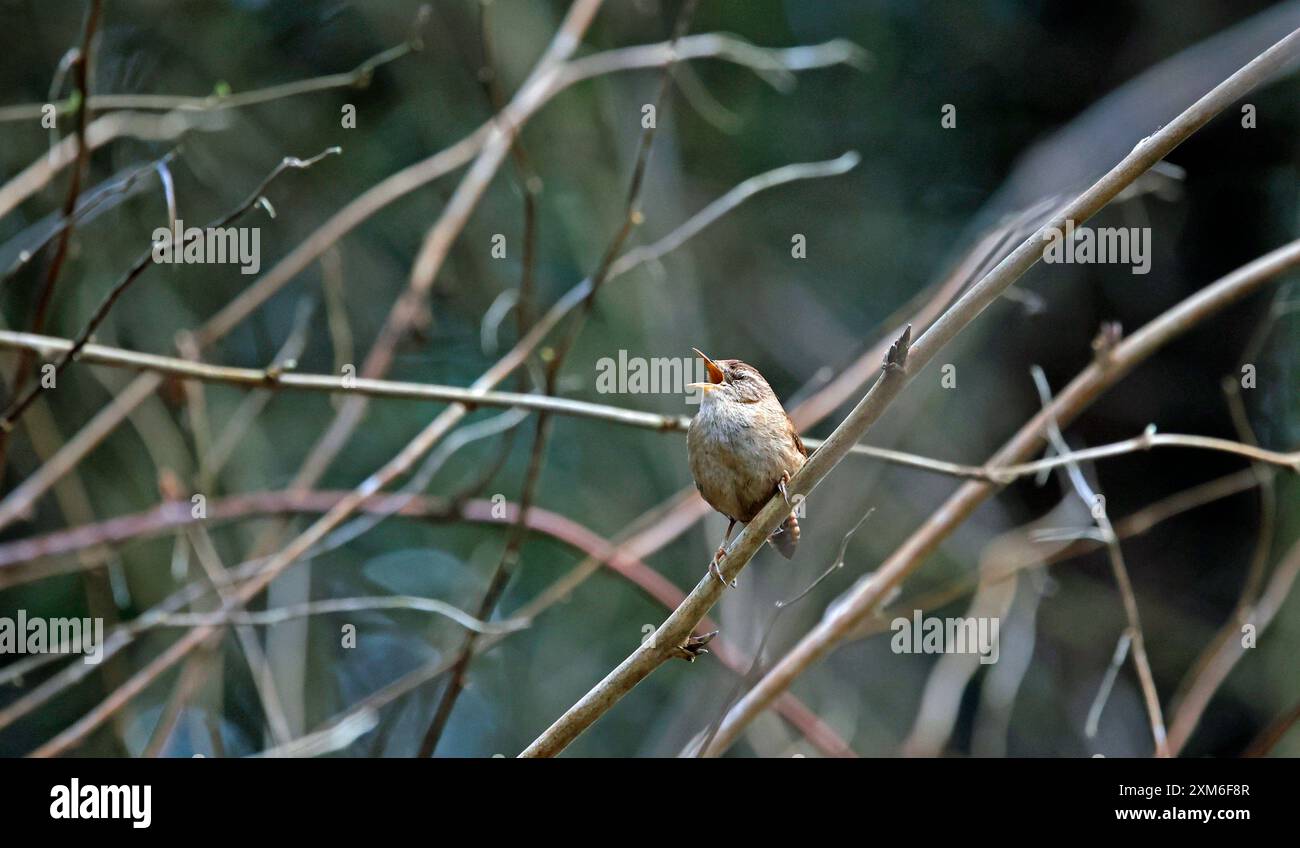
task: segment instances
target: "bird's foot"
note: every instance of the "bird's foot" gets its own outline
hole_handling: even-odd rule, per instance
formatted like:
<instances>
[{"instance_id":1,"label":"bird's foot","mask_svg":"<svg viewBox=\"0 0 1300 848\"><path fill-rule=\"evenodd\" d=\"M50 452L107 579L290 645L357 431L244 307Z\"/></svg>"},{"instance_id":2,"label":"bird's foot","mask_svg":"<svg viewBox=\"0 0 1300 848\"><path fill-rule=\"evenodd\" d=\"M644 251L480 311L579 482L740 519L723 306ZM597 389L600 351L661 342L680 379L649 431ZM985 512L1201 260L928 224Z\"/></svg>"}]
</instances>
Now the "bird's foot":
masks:
<instances>
[{"instance_id":1,"label":"bird's foot","mask_svg":"<svg viewBox=\"0 0 1300 848\"><path fill-rule=\"evenodd\" d=\"M794 505L788 493L787 485L791 479L788 471L783 471L780 479L777 485L778 490L781 494L787 506L793 508Z\"/></svg>"},{"instance_id":2,"label":"bird's foot","mask_svg":"<svg viewBox=\"0 0 1300 848\"><path fill-rule=\"evenodd\" d=\"M688 662L694 662L700 655L710 653L706 647L720 632L715 630L702 636L691 635L680 645L674 649L673 655Z\"/></svg>"},{"instance_id":3,"label":"bird's foot","mask_svg":"<svg viewBox=\"0 0 1300 848\"><path fill-rule=\"evenodd\" d=\"M727 550L725 546L720 546L711 560L709 566L710 573L716 577L725 586L736 587L738 583L734 580L728 581L722 574L719 566L722 559L726 554Z\"/></svg>"}]
</instances>

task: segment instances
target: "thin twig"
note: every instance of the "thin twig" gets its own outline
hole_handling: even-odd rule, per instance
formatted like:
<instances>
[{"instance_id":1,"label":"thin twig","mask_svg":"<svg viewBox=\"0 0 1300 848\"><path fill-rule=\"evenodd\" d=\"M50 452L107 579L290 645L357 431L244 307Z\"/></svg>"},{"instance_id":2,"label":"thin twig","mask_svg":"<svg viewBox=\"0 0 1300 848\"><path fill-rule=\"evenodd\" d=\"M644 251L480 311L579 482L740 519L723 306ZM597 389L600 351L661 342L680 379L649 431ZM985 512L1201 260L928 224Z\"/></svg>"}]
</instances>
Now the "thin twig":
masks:
<instances>
[{"instance_id":1,"label":"thin twig","mask_svg":"<svg viewBox=\"0 0 1300 848\"><path fill-rule=\"evenodd\" d=\"M412 27L412 35L407 41L381 51L349 71L321 76L239 93L216 93L205 96L185 96L150 94L114 94L92 95L78 102L87 104L90 110L99 113L115 110L212 112L258 105L303 94L342 88L363 89L370 86L375 70L423 48L420 32L427 17L427 8L422 6ZM49 105L53 105L58 115L66 114L74 108L75 101L66 100L52 103L30 103L0 107L0 122L28 121L41 118Z\"/></svg>"},{"instance_id":2,"label":"thin twig","mask_svg":"<svg viewBox=\"0 0 1300 848\"><path fill-rule=\"evenodd\" d=\"M1174 755L1179 754L1190 739L1209 703L1247 650L1244 635L1249 627L1256 641L1271 623L1287 599L1300 572L1300 541L1297 541L1276 566L1258 600L1249 608L1242 611L1242 617L1233 616L1223 626L1197 665L1204 670L1194 676L1184 695L1173 704L1169 746Z\"/></svg>"},{"instance_id":3,"label":"thin twig","mask_svg":"<svg viewBox=\"0 0 1300 848\"><path fill-rule=\"evenodd\" d=\"M1300 720L1300 702L1297 703L1262 730L1241 755L1246 758L1255 758L1267 756L1272 750Z\"/></svg>"},{"instance_id":4,"label":"thin twig","mask_svg":"<svg viewBox=\"0 0 1300 848\"><path fill-rule=\"evenodd\" d=\"M0 278L0 288L9 283L17 273L33 259L52 241L70 226L91 219L101 212L111 199L121 196L129 196L144 178L156 173L160 175L160 181L166 180L161 175L169 173L166 166L177 156L177 151L173 149L159 158L133 170L125 176L100 185L88 192L83 192L76 211L70 218L62 219L40 239L28 247L21 249L15 260Z\"/></svg>"},{"instance_id":5,"label":"thin twig","mask_svg":"<svg viewBox=\"0 0 1300 848\"><path fill-rule=\"evenodd\" d=\"M224 124L217 116L197 114L187 115L168 113L160 116L131 112L117 112L100 117L87 126L85 136L86 146L91 152L119 138L132 137L146 141L171 142L193 129L215 131L224 128ZM73 135L65 138L0 187L0 219L7 215L23 202L42 189L62 170L76 161L78 152L77 137Z\"/></svg>"},{"instance_id":6,"label":"thin twig","mask_svg":"<svg viewBox=\"0 0 1300 848\"><path fill-rule=\"evenodd\" d=\"M1263 585L1271 552L1277 513L1276 492L1273 470L1264 463L1256 463L1252 469L1258 478L1259 506L1260 517L1257 529L1255 547L1235 612L1240 613L1257 600L1258 594ZM1258 440L1242 400L1240 385L1234 377L1226 377L1222 384L1229 411L1238 437L1242 442L1258 447Z\"/></svg>"},{"instance_id":7,"label":"thin twig","mask_svg":"<svg viewBox=\"0 0 1300 848\"><path fill-rule=\"evenodd\" d=\"M1089 739L1095 738L1098 731L1101 715L1112 691L1114 683L1127 657L1132 640L1130 631L1126 628L1119 636L1116 647L1098 690L1090 707L1085 721L1084 734Z\"/></svg>"},{"instance_id":8,"label":"thin twig","mask_svg":"<svg viewBox=\"0 0 1300 848\"><path fill-rule=\"evenodd\" d=\"M140 255L129 269L102 299L83 328L56 361L52 384L88 343L91 336L107 317L108 313L133 282L153 263L153 246ZM305 170L330 155L341 153L341 148L332 147L306 160L287 156L264 178L242 203L225 215L209 224L204 231L225 228L259 204L267 187L280 175L288 170ZM8 407L0 418L0 436L8 432L35 398L45 389L46 384L43 380L34 383L28 391Z\"/></svg>"},{"instance_id":9,"label":"thin twig","mask_svg":"<svg viewBox=\"0 0 1300 848\"><path fill-rule=\"evenodd\" d=\"M212 660L208 652L198 651L181 669L176 686L161 713L153 729L149 741L140 755L143 758L156 758L162 754L184 711L185 706L192 700L202 681L203 664Z\"/></svg>"},{"instance_id":10,"label":"thin twig","mask_svg":"<svg viewBox=\"0 0 1300 848\"><path fill-rule=\"evenodd\" d=\"M102 12L102 0L89 0L79 49L73 63L73 72L75 91L81 104L77 110L75 124L76 153L61 213L62 226L58 233L55 247L36 297L30 328L35 334L43 332L58 279L67 256L71 237L75 226L74 217L89 157L87 138L89 83L91 76L92 45ZM19 357L10 385L12 396L20 397L30 376L31 354L24 351ZM0 421L0 473L4 470L8 439L14 419L6 414Z\"/></svg>"},{"instance_id":11,"label":"thin twig","mask_svg":"<svg viewBox=\"0 0 1300 848\"><path fill-rule=\"evenodd\" d=\"M1145 646L1145 637L1140 618L1136 597L1118 538L1107 514L1104 498L1091 487L1077 463L1072 461L1066 465L1067 475L1080 499L1091 512L1106 546L1111 567L1122 601L1127 623L1127 634L1145 703L1154 742L1155 756L1162 758L1170 756L1163 714ZM1051 414L1053 399L1044 373L1038 366L1034 366L1033 375L1043 409L1049 414L1045 433L1050 443L1058 455L1070 454L1070 450L1057 421Z\"/></svg>"},{"instance_id":12,"label":"thin twig","mask_svg":"<svg viewBox=\"0 0 1300 848\"><path fill-rule=\"evenodd\" d=\"M88 343L76 351L75 359L84 363L126 368L169 376L267 390L294 390L395 399L457 403L470 407L512 408L580 418L667 433L684 433L689 427L690 417L658 414L538 393L479 391L469 388L422 383L342 377L284 370L285 353L278 354L271 366L261 369L224 366ZM1300 451L1286 452L1264 449L1251 444L1213 437L1159 433L1150 427L1139 436L1033 461L1005 466L978 466L951 462L907 452L867 445L853 445L850 454L952 477L988 481L1002 485L1074 462L1092 462L1160 448L1202 449L1231 454L1300 472ZM61 338L0 330L0 349L30 350L45 356L67 357L75 342ZM804 444L811 449L820 447L824 440L804 436ZM298 343L285 349L297 350Z\"/></svg>"},{"instance_id":13,"label":"thin twig","mask_svg":"<svg viewBox=\"0 0 1300 848\"><path fill-rule=\"evenodd\" d=\"M269 671L268 661L255 632L247 624L237 623L234 627L236 638L242 649L254 688L261 702L272 738L280 745L287 742L293 737L273 678ZM245 614L242 605L235 601L228 585L229 574L205 528L201 525L186 527L186 535L211 586L221 600L230 603L233 608L232 615ZM205 666L204 661L193 656L189 662ZM200 683L204 676L201 670L195 670Z\"/></svg>"},{"instance_id":14,"label":"thin twig","mask_svg":"<svg viewBox=\"0 0 1300 848\"><path fill-rule=\"evenodd\" d=\"M529 620L517 618L488 622L478 619L443 601L421 597L396 595L398 596L371 596L317 600L255 612L174 613L158 615L153 620L153 626L183 628L226 625L270 626L305 617L338 613L383 610L403 610L430 613L448 618L467 630L482 634L505 634L527 628Z\"/></svg>"},{"instance_id":15,"label":"thin twig","mask_svg":"<svg viewBox=\"0 0 1300 848\"><path fill-rule=\"evenodd\" d=\"M1199 721L1200 714L1208 705L1212 685L1221 685L1225 677L1217 675L1216 661L1222 663L1226 642L1240 638L1241 630L1248 622L1266 577L1276 517L1276 494L1271 470L1257 463L1250 471L1256 476L1259 486L1260 518L1254 551L1241 592L1228 620L1201 652L1181 682L1172 700L1175 717L1171 745L1179 752ZM1242 401L1238 384L1234 378L1228 377L1222 383L1234 425L1242 439L1254 444L1256 440ZM1270 319L1263 321L1242 358L1254 359L1277 310L1270 308ZM1186 709L1188 695L1193 692L1199 693L1191 707ZM1281 294L1274 297L1274 308Z\"/></svg>"},{"instance_id":16,"label":"thin twig","mask_svg":"<svg viewBox=\"0 0 1300 848\"><path fill-rule=\"evenodd\" d=\"M245 434L271 399L274 393L270 388L251 391L227 419L224 426L214 442L210 453L202 458L207 472L214 477L218 475L240 444ZM273 374L281 374L294 367L306 346L316 308L315 298L305 296L300 301L295 310L291 329L284 343L274 356L267 370Z\"/></svg>"},{"instance_id":17,"label":"thin twig","mask_svg":"<svg viewBox=\"0 0 1300 848\"><path fill-rule=\"evenodd\" d=\"M353 743L357 739L369 732L378 724L378 714L372 709L364 709L351 714L339 722L319 731L305 735L286 744L259 753L253 756L264 758L311 758L342 749Z\"/></svg>"},{"instance_id":18,"label":"thin twig","mask_svg":"<svg viewBox=\"0 0 1300 848\"><path fill-rule=\"evenodd\" d=\"M847 549L852 537L875 511L875 507L870 507L859 520L842 538L838 552L832 564L803 589L792 597L775 602L773 611L756 648L749 668L740 677L725 701L724 706L707 728L698 743L691 743L696 757L702 757L709 748L730 707L737 699L747 684L754 680L761 669L767 644L774 632L781 615L788 609L809 595L832 574L844 566Z\"/></svg>"},{"instance_id":19,"label":"thin twig","mask_svg":"<svg viewBox=\"0 0 1300 848\"><path fill-rule=\"evenodd\" d=\"M1172 732L1174 749L1179 751L1199 720L1199 713L1208 706L1211 685L1221 685L1224 678L1217 675L1216 661L1221 662L1227 642L1239 639L1241 630L1246 624L1265 580L1272 545L1276 511L1276 497L1271 469L1256 463L1250 471L1257 476L1259 484L1260 517L1254 552L1238 599L1228 619L1212 640L1205 646L1183 678L1174 694L1172 701L1176 721ZM1222 382L1233 423L1242 439L1255 444L1255 437L1244 408L1236 379L1229 377ZM1243 356L1245 360L1253 360L1266 336L1276 310L1270 309L1269 316L1255 333ZM1191 692L1199 692L1195 703L1189 710L1184 707ZM1274 307L1281 295L1280 291L1274 299Z\"/></svg>"},{"instance_id":20,"label":"thin twig","mask_svg":"<svg viewBox=\"0 0 1300 848\"><path fill-rule=\"evenodd\" d=\"M1123 518L1114 526L1116 537L1122 540L1143 534L1163 521L1196 508L1239 493L1251 490L1259 485L1260 479L1253 468L1229 474L1175 493ZM1044 564L1054 564L1084 555L1105 545L1100 539L1080 538L1058 550L1048 553L1044 560ZM1020 568L1019 564L988 574L988 581L993 582L1011 578Z\"/></svg>"}]
</instances>

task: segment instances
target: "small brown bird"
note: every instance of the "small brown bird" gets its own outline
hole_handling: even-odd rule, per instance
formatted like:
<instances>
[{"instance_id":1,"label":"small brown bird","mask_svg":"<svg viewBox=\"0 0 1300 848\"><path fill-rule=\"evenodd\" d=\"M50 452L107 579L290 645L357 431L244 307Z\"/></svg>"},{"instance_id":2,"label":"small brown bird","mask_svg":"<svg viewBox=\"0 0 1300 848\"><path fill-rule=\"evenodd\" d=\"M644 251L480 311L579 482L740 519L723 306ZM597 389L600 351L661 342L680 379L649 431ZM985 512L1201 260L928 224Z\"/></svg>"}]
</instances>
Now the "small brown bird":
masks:
<instances>
[{"instance_id":1,"label":"small brown bird","mask_svg":"<svg viewBox=\"0 0 1300 848\"><path fill-rule=\"evenodd\" d=\"M719 568L736 523L748 524L778 490L790 505L785 485L804 464L808 454L793 424L768 383L755 368L739 360L712 360L697 349L692 349L705 363L709 381L689 385L703 393L700 411L691 422L688 434L688 454L690 468L698 489L707 503L730 520L725 535L709 566L711 573L726 584ZM796 515L792 512L768 540L787 559L791 558L801 535Z\"/></svg>"}]
</instances>

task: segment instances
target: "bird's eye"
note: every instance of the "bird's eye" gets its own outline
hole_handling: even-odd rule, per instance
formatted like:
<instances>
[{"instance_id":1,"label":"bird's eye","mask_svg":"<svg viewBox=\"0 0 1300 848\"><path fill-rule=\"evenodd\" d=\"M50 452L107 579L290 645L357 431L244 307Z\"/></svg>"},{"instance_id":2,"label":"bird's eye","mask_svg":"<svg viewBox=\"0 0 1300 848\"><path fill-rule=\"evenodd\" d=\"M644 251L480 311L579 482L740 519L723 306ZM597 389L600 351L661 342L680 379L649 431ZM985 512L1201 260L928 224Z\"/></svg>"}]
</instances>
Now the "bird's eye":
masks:
<instances>
[{"instance_id":1,"label":"bird's eye","mask_svg":"<svg viewBox=\"0 0 1300 848\"><path fill-rule=\"evenodd\" d=\"M733 372L732 377L733 381L741 381L747 379L747 375L742 372Z\"/></svg>"}]
</instances>

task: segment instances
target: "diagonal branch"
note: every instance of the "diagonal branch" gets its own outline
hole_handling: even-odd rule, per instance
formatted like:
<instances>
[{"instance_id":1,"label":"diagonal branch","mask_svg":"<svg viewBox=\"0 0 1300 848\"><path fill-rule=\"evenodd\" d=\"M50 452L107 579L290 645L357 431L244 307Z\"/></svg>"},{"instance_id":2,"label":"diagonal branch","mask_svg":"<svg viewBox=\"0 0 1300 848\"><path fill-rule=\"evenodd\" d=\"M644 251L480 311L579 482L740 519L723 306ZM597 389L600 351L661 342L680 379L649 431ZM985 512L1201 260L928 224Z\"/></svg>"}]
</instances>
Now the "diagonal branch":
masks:
<instances>
[{"instance_id":1,"label":"diagonal branch","mask_svg":"<svg viewBox=\"0 0 1300 848\"><path fill-rule=\"evenodd\" d=\"M1130 154L1023 243L961 297L908 350L906 330L893 360L854 410L786 486L791 495L807 495L842 460L903 389L908 380L1040 258L1054 231L1058 238L1068 220L1076 224L1085 221L1232 102L1272 76L1300 52L1300 33L1298 29L1257 57L1154 134L1142 140ZM554 756L669 657L676 646L683 642L722 594L722 585L706 573L693 592L648 641L617 667L525 749L522 756ZM812 655L820 657L875 606L878 582L883 589L897 584L903 573L875 579L837 607L810 635L819 639ZM734 579L784 517L788 507L778 496L747 526L722 564L723 577ZM770 687L788 685L792 668L785 658L732 711L733 716L756 714L769 700ZM726 748L740 728L738 722L724 722L713 748Z\"/></svg>"},{"instance_id":2,"label":"diagonal branch","mask_svg":"<svg viewBox=\"0 0 1300 848\"><path fill-rule=\"evenodd\" d=\"M1180 753L1192 736L1206 708L1215 694L1248 650L1243 643L1244 627L1251 626L1256 639L1269 627L1290 594L1300 572L1300 541L1297 541L1278 563L1258 599L1239 610L1226 622L1198 660L1197 670L1186 691L1172 706L1169 746L1174 755Z\"/></svg>"},{"instance_id":3,"label":"diagonal branch","mask_svg":"<svg viewBox=\"0 0 1300 848\"><path fill-rule=\"evenodd\" d=\"M280 514L325 512L349 493L342 491L273 491L235 495L210 501L205 519L195 518L188 501L165 502L148 511L0 546L0 563L15 565L31 559L54 556L96 545L113 545L146 538L178 528ZM585 553L597 567L607 567L670 609L682 600L683 592L638 558L576 522L542 508L533 508L525 518L530 528ZM521 515L517 505L507 504L503 515L492 501L472 500L454 503L441 498L392 495L374 498L362 509L374 515L397 514L431 520L511 524ZM571 591L571 586L563 579L520 609L513 619L489 624L436 601L406 602L389 598L382 601L385 608L412 608L447 615L466 627L482 627L488 633L475 652L482 653L522 624L539 616ZM106 633L103 647L105 660L123 651L141 632L187 621L174 611L206 594L201 584L190 583L129 623ZM854 751L827 725L795 697L786 694L773 708L808 738L810 744L829 756L852 757ZM88 675L93 667L73 662L0 711L0 730L38 708L58 693ZM209 612L193 619L194 625L247 621L253 624L270 624L298 614L367 605L379 599L342 599L276 609L259 614ZM408 674L330 722L332 726L366 709L376 709L440 676L450 667L450 659ZM56 658L48 653L27 664L15 664L0 674L0 685ZM740 671L742 655L720 639L710 645L719 659L731 668ZM235 579L248 579L262 564L253 560L231 570Z\"/></svg>"},{"instance_id":4,"label":"diagonal branch","mask_svg":"<svg viewBox=\"0 0 1300 848\"><path fill-rule=\"evenodd\" d=\"M1222 309L1242 299L1282 273L1300 265L1300 241L1295 241L1259 258L1229 274L1161 314L1076 376L1051 404L1022 427L989 461L990 466L1022 462L1043 447L1046 425L1052 419L1068 426L1088 405L1166 343ZM789 687L793 680L848 638L866 620L896 586L917 569L931 552L1000 487L990 483L970 482L962 486L871 575L849 591L826 617L789 652L729 714L712 751L716 754L726 749L771 699Z\"/></svg>"}]
</instances>

